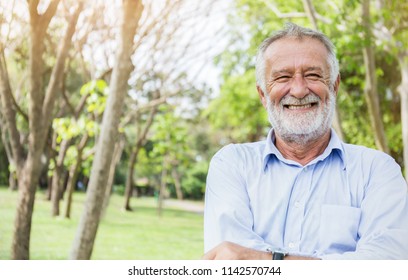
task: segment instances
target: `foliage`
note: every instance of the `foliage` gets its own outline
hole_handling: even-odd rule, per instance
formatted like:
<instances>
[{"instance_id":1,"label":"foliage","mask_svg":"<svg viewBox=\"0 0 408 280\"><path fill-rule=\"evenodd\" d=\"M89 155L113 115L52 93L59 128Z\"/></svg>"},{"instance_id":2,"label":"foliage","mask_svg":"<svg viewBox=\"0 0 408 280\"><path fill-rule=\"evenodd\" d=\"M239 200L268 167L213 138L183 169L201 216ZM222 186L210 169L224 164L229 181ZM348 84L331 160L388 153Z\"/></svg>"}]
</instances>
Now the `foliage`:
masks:
<instances>
[{"instance_id":1,"label":"foliage","mask_svg":"<svg viewBox=\"0 0 408 280\"><path fill-rule=\"evenodd\" d=\"M59 145L62 141L76 140L77 141L86 134L90 137L93 137L99 133L99 121L106 105L108 89L106 82L102 80L93 80L83 85L80 89L80 95L86 97L86 102L87 106L80 116L76 118L72 116L57 118L53 119L52 127L57 136L56 141ZM64 158L64 164L67 170L77 161L77 155L78 153L76 145L71 145L68 149L65 157ZM91 147L87 146L84 151L84 154L91 155L83 159L81 165L82 169L81 170L84 175L88 177L89 176L93 158L92 153L89 153ZM51 161L49 168L51 172L55 165L54 161ZM61 147L58 145L57 150Z\"/></svg>"},{"instance_id":2,"label":"foliage","mask_svg":"<svg viewBox=\"0 0 408 280\"><path fill-rule=\"evenodd\" d=\"M157 116L152 130L154 131L151 139L154 143L152 153L152 157L163 157L165 154L171 157L171 161L183 162L185 161L189 151L189 146L187 145L188 129L185 122L180 118L175 115L173 110L168 110L170 109L162 106L162 113Z\"/></svg>"},{"instance_id":3,"label":"foliage","mask_svg":"<svg viewBox=\"0 0 408 280\"><path fill-rule=\"evenodd\" d=\"M242 74L228 77L222 86L219 97L213 100L203 114L208 117L210 122L217 131L221 131L227 137L229 141L235 141L239 142L246 141L255 141L266 135L265 128L268 128L267 114L260 101L254 82L255 76L253 68Z\"/></svg>"},{"instance_id":4,"label":"foliage","mask_svg":"<svg viewBox=\"0 0 408 280\"><path fill-rule=\"evenodd\" d=\"M106 104L107 97L108 93L108 89L107 84L104 80L93 80L89 82L82 86L80 93L82 96L87 95L89 96L86 100L87 106L86 111L96 116L100 116L104 111Z\"/></svg>"},{"instance_id":5,"label":"foliage","mask_svg":"<svg viewBox=\"0 0 408 280\"><path fill-rule=\"evenodd\" d=\"M167 169L169 176L166 177L167 183L173 183L174 178L170 175L173 168L180 170L191 164L192 160L191 148L189 142L188 124L186 120L175 114L171 107L162 105L160 114L156 116L155 122L152 128L152 135L150 139L152 146L149 156L155 166L156 173L155 176L161 176L162 169Z\"/></svg>"},{"instance_id":6,"label":"foliage","mask_svg":"<svg viewBox=\"0 0 408 280\"><path fill-rule=\"evenodd\" d=\"M199 200L204 198L205 188L205 184L207 175L208 167L208 161L201 161L196 163L190 168L186 170L185 175L182 180L182 188L184 197L188 199L192 199Z\"/></svg>"}]
</instances>

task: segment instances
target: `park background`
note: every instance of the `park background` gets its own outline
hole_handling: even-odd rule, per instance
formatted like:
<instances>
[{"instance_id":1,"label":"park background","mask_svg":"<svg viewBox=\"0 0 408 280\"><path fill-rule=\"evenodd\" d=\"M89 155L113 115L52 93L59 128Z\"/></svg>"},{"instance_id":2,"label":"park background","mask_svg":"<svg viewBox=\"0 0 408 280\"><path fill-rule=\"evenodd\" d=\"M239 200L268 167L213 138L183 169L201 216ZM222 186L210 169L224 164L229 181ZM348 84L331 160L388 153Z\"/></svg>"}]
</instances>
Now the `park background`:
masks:
<instances>
[{"instance_id":1,"label":"park background","mask_svg":"<svg viewBox=\"0 0 408 280\"><path fill-rule=\"evenodd\" d=\"M331 38L337 48L342 82L337 101L336 117L333 126L344 141L378 149L390 154L408 175L408 2L395 0L227 0L125 0L121 1L49 0L9 0L0 4L0 259L199 259L203 253L203 204L206 177L209 161L216 151L226 144L262 140L266 135L270 125L256 93L254 68L256 49L263 39L289 21L324 32Z\"/></svg>"}]
</instances>

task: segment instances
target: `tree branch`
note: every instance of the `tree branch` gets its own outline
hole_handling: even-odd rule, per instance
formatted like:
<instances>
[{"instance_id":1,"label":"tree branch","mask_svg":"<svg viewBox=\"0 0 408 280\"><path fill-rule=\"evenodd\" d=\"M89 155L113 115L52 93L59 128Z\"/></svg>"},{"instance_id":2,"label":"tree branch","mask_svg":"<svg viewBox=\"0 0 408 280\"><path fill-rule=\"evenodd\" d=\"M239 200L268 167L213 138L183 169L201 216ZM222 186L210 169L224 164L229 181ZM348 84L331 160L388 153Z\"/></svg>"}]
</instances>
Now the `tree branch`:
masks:
<instances>
[{"instance_id":1,"label":"tree branch","mask_svg":"<svg viewBox=\"0 0 408 280\"><path fill-rule=\"evenodd\" d=\"M6 60L4 54L3 48L0 48L0 96L1 100L0 105L2 106L1 110L6 121L6 126L8 130L10 137L11 141L11 148L14 162L18 165L22 164L24 157L23 148L20 142L20 134L17 128L16 121L16 107L14 106L15 100L12 93L8 73ZM17 170L21 170L18 167Z\"/></svg>"},{"instance_id":2,"label":"tree branch","mask_svg":"<svg viewBox=\"0 0 408 280\"><path fill-rule=\"evenodd\" d=\"M83 1L80 1L75 11L70 20L66 33L58 51L57 60L53 69L49 84L47 90L43 107L42 113L43 121L48 122L51 116L55 98L58 87L61 83L64 71L64 67L66 58L70 47L72 38L75 31L79 15L81 13L84 3Z\"/></svg>"},{"instance_id":3,"label":"tree branch","mask_svg":"<svg viewBox=\"0 0 408 280\"><path fill-rule=\"evenodd\" d=\"M72 115L75 115L75 110L70 101L66 93L65 80L65 74L63 80L62 78L62 83L63 83L61 92L63 99L65 103L68 108L68 109Z\"/></svg>"},{"instance_id":4,"label":"tree branch","mask_svg":"<svg viewBox=\"0 0 408 280\"><path fill-rule=\"evenodd\" d=\"M299 18L308 16L305 14L307 13L300 12L282 13L272 2L267 0L263 0L263 3L271 10L273 11L278 18Z\"/></svg>"},{"instance_id":5,"label":"tree branch","mask_svg":"<svg viewBox=\"0 0 408 280\"><path fill-rule=\"evenodd\" d=\"M51 0L51 1L48 7L45 12L41 17L41 22L43 26L48 26L51 20L55 14L59 4L60 0Z\"/></svg>"}]
</instances>

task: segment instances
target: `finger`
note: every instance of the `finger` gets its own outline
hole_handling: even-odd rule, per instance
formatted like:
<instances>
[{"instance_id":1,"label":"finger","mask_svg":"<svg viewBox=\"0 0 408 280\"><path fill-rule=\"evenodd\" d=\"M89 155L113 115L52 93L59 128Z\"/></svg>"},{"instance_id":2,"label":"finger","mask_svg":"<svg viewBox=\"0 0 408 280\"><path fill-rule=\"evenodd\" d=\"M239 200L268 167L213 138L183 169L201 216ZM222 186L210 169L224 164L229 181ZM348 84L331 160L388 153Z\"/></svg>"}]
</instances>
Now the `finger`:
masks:
<instances>
[{"instance_id":1,"label":"finger","mask_svg":"<svg viewBox=\"0 0 408 280\"><path fill-rule=\"evenodd\" d=\"M216 251L213 249L212 249L202 256L202 260L214 260L216 255Z\"/></svg>"}]
</instances>

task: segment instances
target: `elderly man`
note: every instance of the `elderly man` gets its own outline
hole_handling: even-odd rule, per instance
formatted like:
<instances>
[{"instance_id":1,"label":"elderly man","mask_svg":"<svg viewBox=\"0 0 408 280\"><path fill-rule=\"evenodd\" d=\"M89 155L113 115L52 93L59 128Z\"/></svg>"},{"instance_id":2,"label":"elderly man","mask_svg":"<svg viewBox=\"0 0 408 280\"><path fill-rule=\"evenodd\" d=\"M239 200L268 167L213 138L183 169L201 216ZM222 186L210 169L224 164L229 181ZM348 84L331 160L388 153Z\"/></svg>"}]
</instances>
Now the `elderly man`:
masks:
<instances>
[{"instance_id":1,"label":"elderly man","mask_svg":"<svg viewBox=\"0 0 408 280\"><path fill-rule=\"evenodd\" d=\"M207 181L204 230L206 259L408 259L408 207L407 186L398 164L387 154L364 147L343 143L331 127L340 80L338 63L332 43L324 34L289 23L285 28L264 41L259 48L256 66L257 88L262 104L266 108L272 128L264 141L253 143L227 145L214 156L210 165Z\"/></svg>"}]
</instances>

